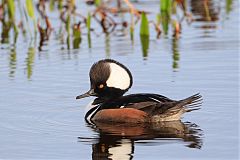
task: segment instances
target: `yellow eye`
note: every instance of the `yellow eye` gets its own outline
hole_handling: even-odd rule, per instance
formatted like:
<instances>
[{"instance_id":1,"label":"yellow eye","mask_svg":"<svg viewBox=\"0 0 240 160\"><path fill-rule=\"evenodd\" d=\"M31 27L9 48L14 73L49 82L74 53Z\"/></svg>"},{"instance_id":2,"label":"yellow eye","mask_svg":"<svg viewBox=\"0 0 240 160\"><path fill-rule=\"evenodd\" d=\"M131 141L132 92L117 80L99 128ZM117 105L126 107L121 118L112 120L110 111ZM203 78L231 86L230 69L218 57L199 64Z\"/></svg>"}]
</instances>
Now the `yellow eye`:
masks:
<instances>
[{"instance_id":1,"label":"yellow eye","mask_svg":"<svg viewBox=\"0 0 240 160\"><path fill-rule=\"evenodd\" d=\"M105 85L101 84L97 87L100 89L104 88L104 86Z\"/></svg>"}]
</instances>

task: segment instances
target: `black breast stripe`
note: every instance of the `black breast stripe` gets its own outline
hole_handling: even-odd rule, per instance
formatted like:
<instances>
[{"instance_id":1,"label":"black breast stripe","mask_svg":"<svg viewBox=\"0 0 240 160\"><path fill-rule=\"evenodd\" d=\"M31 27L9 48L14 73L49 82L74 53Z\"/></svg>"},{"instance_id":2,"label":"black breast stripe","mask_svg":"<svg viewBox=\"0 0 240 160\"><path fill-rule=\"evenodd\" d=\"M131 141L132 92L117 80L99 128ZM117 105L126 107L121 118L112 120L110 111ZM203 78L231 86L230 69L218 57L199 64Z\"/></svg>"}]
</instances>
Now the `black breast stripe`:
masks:
<instances>
[{"instance_id":1,"label":"black breast stripe","mask_svg":"<svg viewBox=\"0 0 240 160\"><path fill-rule=\"evenodd\" d=\"M94 117L97 112L101 109L101 105L100 104L92 108L86 113L85 117L85 121L89 123L92 123L91 119Z\"/></svg>"}]
</instances>

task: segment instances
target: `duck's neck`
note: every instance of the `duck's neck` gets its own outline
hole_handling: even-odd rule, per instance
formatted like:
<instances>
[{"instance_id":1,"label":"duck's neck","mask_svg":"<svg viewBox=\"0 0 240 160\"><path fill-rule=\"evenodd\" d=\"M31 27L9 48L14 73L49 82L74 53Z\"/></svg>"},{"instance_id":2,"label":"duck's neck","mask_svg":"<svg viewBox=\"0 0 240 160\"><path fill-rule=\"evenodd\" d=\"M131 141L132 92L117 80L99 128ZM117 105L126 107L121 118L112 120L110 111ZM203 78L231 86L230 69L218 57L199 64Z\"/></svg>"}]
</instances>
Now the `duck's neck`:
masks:
<instances>
[{"instance_id":1,"label":"duck's neck","mask_svg":"<svg viewBox=\"0 0 240 160\"><path fill-rule=\"evenodd\" d=\"M106 97L99 97L94 100L92 104L92 105L96 105L108 102L116 101L124 95L115 96L117 95L114 96Z\"/></svg>"}]
</instances>

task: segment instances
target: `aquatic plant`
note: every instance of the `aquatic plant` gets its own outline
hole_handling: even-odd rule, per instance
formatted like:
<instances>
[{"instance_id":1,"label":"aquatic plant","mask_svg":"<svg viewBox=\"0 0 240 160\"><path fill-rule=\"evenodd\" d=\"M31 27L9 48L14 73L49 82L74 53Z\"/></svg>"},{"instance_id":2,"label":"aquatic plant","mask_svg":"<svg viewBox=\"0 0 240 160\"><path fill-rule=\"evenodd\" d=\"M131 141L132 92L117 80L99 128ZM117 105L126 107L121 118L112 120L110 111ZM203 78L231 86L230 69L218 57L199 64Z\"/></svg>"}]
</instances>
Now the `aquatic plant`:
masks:
<instances>
[{"instance_id":1,"label":"aquatic plant","mask_svg":"<svg viewBox=\"0 0 240 160\"><path fill-rule=\"evenodd\" d=\"M87 17L80 14L81 10L77 9L75 0L63 1L64 0L53 1L55 0L45 1L40 0L38 1L26 0L25 3L19 1L9 0L3 0L0 6L0 11L1 22L4 23L3 26L2 32L9 29L13 28L16 36L19 29L26 33L30 35L30 37L36 39L38 34L41 43L49 39L51 32L52 28L51 24L51 20L48 15L47 8L52 12L55 8L56 3L58 7L59 16L59 20L65 25L65 30L67 34L69 40L72 36L75 41L77 35L79 40L81 35L75 31L81 32L81 28L85 25L90 39L90 32L94 31L94 28L90 28L91 21L92 17L101 27L103 32L108 34L114 32L117 26L121 25L126 28L128 26L128 22L124 22L120 24L115 21L112 15L114 14L131 13L130 32L133 39L134 26L136 22L140 19L140 15L141 11L138 11L128 0L118 1L118 7L111 7L110 2L100 1L102 0L86 1L87 5L95 5L95 9L93 11L89 11ZM15 17L19 12L21 16L21 19L16 19ZM29 17L33 22L33 28L29 21ZM125 3L128 8L120 7ZM8 17L8 23L6 23L6 14ZM134 22L135 15L137 17L137 21ZM31 30L34 30L34 37L32 34ZM17 10L15 6L19 6ZM17 23L22 24L17 26ZM76 44L76 40L74 43Z\"/></svg>"},{"instance_id":2,"label":"aquatic plant","mask_svg":"<svg viewBox=\"0 0 240 160\"><path fill-rule=\"evenodd\" d=\"M41 50L41 46L50 39L51 33L54 30L59 30L59 33L67 45L67 49L72 49L79 48L82 40L83 33L87 33L89 49L92 47L91 38L92 32L99 37L102 33L110 35L120 31L116 28L122 28L122 35L124 35L128 32L133 43L134 40L134 34L136 26L140 26L140 37L146 37L151 35L149 30L153 26L155 33L150 32L156 35L156 38L160 38L163 30L164 37L168 37L170 24L172 29L172 35L177 38L181 33L181 23L185 20L189 24L194 20L191 13L188 12L185 0L159 0L159 12L156 16L156 20L148 20L148 15L153 13L137 9L134 4L139 3L128 0L107 1L101 0L87 0L85 1L89 9L85 11L79 7L78 2L74 0L51 0L47 1L39 0L34 1L30 0L21 1L7 0L3 0L0 4L0 20L2 28L1 30L2 34L1 43L9 43L9 33L12 28L14 31L14 45L16 42L19 31L22 31L23 36L28 36L39 42L39 50ZM197 3L202 3L207 21L214 20L209 10L209 0L204 0ZM52 26L53 19L48 15L54 12L59 14L58 21L60 22L60 26ZM227 14L231 10L232 0L226 0L226 10ZM117 18L126 15L130 18L129 21L125 20L118 22ZM143 51L146 52L147 42L150 39L144 41L141 39L142 45L145 46ZM86 17L83 13L87 13ZM28 21L30 17L32 21ZM32 33L34 30L34 36Z\"/></svg>"},{"instance_id":3,"label":"aquatic plant","mask_svg":"<svg viewBox=\"0 0 240 160\"><path fill-rule=\"evenodd\" d=\"M142 49L143 57L146 58L148 54L149 44L149 35L150 37L149 28L149 24L148 19L145 13L143 11L142 13L141 20L140 35L141 42L142 46Z\"/></svg>"},{"instance_id":4,"label":"aquatic plant","mask_svg":"<svg viewBox=\"0 0 240 160\"><path fill-rule=\"evenodd\" d=\"M196 21L214 22L220 19L220 10L216 10L216 3L210 0L195 1L177 0L158 0L154 3L158 4L159 9L155 12L148 8L138 9L139 4L143 1L117 0L87 0L83 1L73 0L27 0L23 1L17 0L2 0L0 3L0 29L1 35L0 40L0 44L10 44L9 61L9 77L14 77L17 60L16 45L22 43L17 43L19 35L29 42L25 70L29 79L30 79L33 71L34 61L36 50L40 52L44 50L43 46L53 39L57 39L61 45L61 49L79 49L83 43L82 42L87 39L88 47L90 49L96 44L92 44L92 39L101 36L105 36L105 48L106 56L110 58L111 48L111 40L112 36L125 36L130 39L134 46L135 39L139 40L142 48L142 55L143 59L147 59L150 44L150 40L156 39L167 38L171 38L172 58L173 59L172 66L173 70L177 71L179 67L180 51L178 48L182 30L182 23L186 23L190 25ZM233 7L233 0L225 0L218 8L224 10L223 19L227 19ZM208 23L204 23L203 28L216 27L216 25L209 26Z\"/></svg>"}]
</instances>

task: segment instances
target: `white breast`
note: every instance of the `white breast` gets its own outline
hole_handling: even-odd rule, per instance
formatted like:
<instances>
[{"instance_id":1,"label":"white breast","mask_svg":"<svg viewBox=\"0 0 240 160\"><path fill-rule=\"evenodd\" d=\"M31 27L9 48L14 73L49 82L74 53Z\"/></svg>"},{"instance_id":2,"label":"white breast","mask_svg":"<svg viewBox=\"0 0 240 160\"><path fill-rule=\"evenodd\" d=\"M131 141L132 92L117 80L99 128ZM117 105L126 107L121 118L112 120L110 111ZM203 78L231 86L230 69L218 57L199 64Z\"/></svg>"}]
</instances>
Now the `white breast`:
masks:
<instances>
[{"instance_id":1,"label":"white breast","mask_svg":"<svg viewBox=\"0 0 240 160\"><path fill-rule=\"evenodd\" d=\"M113 87L118 88L124 90L128 88L129 88L130 84L130 77L128 73L125 69L118 65L114 63L109 63L111 72L109 77L107 81L107 83L106 81L108 87Z\"/></svg>"}]
</instances>

